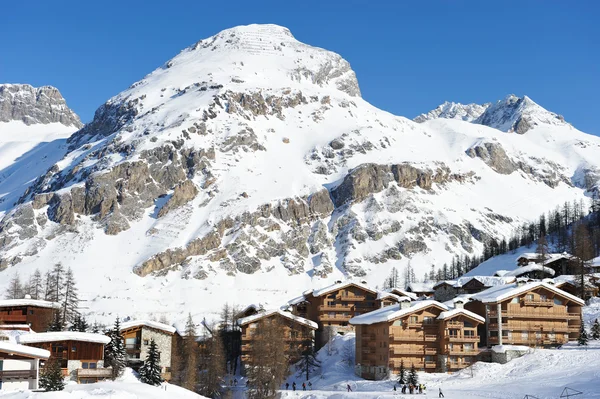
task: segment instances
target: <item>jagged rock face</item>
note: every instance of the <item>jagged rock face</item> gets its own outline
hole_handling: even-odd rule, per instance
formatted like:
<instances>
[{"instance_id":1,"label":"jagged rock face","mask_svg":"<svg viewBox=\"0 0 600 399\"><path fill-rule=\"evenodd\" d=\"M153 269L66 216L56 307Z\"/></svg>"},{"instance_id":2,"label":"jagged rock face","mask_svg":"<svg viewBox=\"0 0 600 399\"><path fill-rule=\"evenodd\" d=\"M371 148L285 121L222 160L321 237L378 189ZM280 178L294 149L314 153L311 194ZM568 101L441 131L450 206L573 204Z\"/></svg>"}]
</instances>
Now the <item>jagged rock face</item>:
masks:
<instances>
[{"instance_id":1,"label":"jagged rock face","mask_svg":"<svg viewBox=\"0 0 600 399\"><path fill-rule=\"evenodd\" d=\"M488 103L481 105L473 103L469 104L464 104L449 102L445 102L435 109L425 114L422 114L414 118L414 122L422 123L426 121L439 118L452 119L456 119L471 122L475 120L481 116L491 104Z\"/></svg>"},{"instance_id":2,"label":"jagged rock face","mask_svg":"<svg viewBox=\"0 0 600 399\"><path fill-rule=\"evenodd\" d=\"M517 169L517 165L508 157L501 145L502 144L490 142L483 142L485 143L480 143L470 148L465 153L472 158L477 157L481 159L496 172L503 174L511 174Z\"/></svg>"},{"instance_id":3,"label":"jagged rock face","mask_svg":"<svg viewBox=\"0 0 600 399\"><path fill-rule=\"evenodd\" d=\"M78 116L71 110L67 107L66 102L56 87L46 86L37 88L26 84L0 84L0 122L21 121L27 125L38 124L60 123L66 126L74 126L79 128L83 126Z\"/></svg>"}]
</instances>

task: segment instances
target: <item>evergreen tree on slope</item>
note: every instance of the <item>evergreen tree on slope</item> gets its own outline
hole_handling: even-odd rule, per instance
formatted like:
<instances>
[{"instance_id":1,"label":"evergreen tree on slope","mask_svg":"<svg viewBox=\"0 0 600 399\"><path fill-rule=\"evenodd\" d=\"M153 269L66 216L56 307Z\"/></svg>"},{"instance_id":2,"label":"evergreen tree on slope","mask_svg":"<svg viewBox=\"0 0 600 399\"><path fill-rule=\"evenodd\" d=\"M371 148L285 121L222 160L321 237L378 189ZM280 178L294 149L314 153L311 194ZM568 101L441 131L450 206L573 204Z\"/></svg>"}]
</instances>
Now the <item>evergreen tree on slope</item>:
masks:
<instances>
[{"instance_id":1,"label":"evergreen tree on slope","mask_svg":"<svg viewBox=\"0 0 600 399\"><path fill-rule=\"evenodd\" d=\"M124 341L120 331L120 324L117 316L113 329L108 333L110 341L105 347L105 367L112 367L113 371L113 379L120 377L123 373L126 366L126 353Z\"/></svg>"},{"instance_id":2,"label":"evergreen tree on slope","mask_svg":"<svg viewBox=\"0 0 600 399\"><path fill-rule=\"evenodd\" d=\"M596 319L591 329L591 338L594 340L600 340L600 324L598 320L599 319Z\"/></svg>"},{"instance_id":3,"label":"evergreen tree on slope","mask_svg":"<svg viewBox=\"0 0 600 399\"><path fill-rule=\"evenodd\" d=\"M408 382L407 379L406 371L403 360L401 360L399 373L398 376L398 383L402 385L406 384Z\"/></svg>"},{"instance_id":4,"label":"evergreen tree on slope","mask_svg":"<svg viewBox=\"0 0 600 399\"><path fill-rule=\"evenodd\" d=\"M64 379L62 375L62 371L58 360L54 359L55 360L50 360L46 363L45 367L41 370L39 380L39 385L40 389L44 389L46 391L61 391L64 389L65 385Z\"/></svg>"},{"instance_id":5,"label":"evergreen tree on slope","mask_svg":"<svg viewBox=\"0 0 600 399\"><path fill-rule=\"evenodd\" d=\"M587 346L588 344L588 338L584 323L582 322L580 330L580 334L578 340L579 347L580 346Z\"/></svg>"},{"instance_id":6,"label":"evergreen tree on slope","mask_svg":"<svg viewBox=\"0 0 600 399\"><path fill-rule=\"evenodd\" d=\"M417 386L419 382L417 372L415 367L413 363L412 365L408 376L408 383L414 385L412 386Z\"/></svg>"},{"instance_id":7,"label":"evergreen tree on slope","mask_svg":"<svg viewBox=\"0 0 600 399\"><path fill-rule=\"evenodd\" d=\"M161 376L161 368L159 362L160 362L158 349L154 339L151 339L149 348L148 353L146 359L140 369L139 374L141 382L151 385L157 386L161 384L163 380Z\"/></svg>"}]
</instances>

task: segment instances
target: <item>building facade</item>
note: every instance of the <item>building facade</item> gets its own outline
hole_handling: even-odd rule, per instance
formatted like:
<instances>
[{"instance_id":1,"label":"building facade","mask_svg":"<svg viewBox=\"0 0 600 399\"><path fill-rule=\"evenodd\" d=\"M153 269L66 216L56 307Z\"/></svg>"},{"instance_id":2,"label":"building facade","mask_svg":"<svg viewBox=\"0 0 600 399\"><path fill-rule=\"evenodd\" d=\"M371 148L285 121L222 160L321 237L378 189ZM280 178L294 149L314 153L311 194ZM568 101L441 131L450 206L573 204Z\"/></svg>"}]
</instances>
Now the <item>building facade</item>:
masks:
<instances>
[{"instance_id":1,"label":"building facade","mask_svg":"<svg viewBox=\"0 0 600 399\"><path fill-rule=\"evenodd\" d=\"M160 364L162 377L167 381L171 379L172 354L176 339L174 337L176 330L174 327L161 323L147 320L135 320L122 323L120 331L125 341L127 356L127 365L136 371L140 368L147 356L151 340L154 340L160 353Z\"/></svg>"},{"instance_id":2,"label":"building facade","mask_svg":"<svg viewBox=\"0 0 600 399\"><path fill-rule=\"evenodd\" d=\"M384 379L393 374L398 374L402 366L407 370L414 366L417 370L429 372L457 370L472 364L478 353L479 336L476 327L484 322L483 318L465 309L450 309L440 302L429 300L411 302L404 300L398 305L383 308L365 315L357 316L350 321L356 328L356 342L355 371L358 376L368 379Z\"/></svg>"},{"instance_id":3,"label":"building facade","mask_svg":"<svg viewBox=\"0 0 600 399\"><path fill-rule=\"evenodd\" d=\"M49 351L37 348L5 342L0 342L0 391L27 390L34 390L39 388L39 372L40 360L45 361L51 356Z\"/></svg>"},{"instance_id":4,"label":"building facade","mask_svg":"<svg viewBox=\"0 0 600 399\"><path fill-rule=\"evenodd\" d=\"M294 363L298 361L305 350L312 348L314 344L315 335L314 333L317 328L317 324L309 320L281 310L273 310L269 311L265 311L237 320L241 330L242 343L241 350L241 359L244 366L252 363L253 353L256 348L255 344L261 333L261 328L265 328L265 324L270 323L276 323L278 329L281 329L283 339L286 343L285 351L290 363Z\"/></svg>"},{"instance_id":5,"label":"building facade","mask_svg":"<svg viewBox=\"0 0 600 399\"><path fill-rule=\"evenodd\" d=\"M110 339L104 335L100 334L77 332L49 332L45 333L36 333L20 335L17 338L18 343L23 345L46 350L50 352L50 361L59 361L64 376L79 383L91 383L108 378L112 377L112 370L109 368L104 368L104 346L110 342Z\"/></svg>"},{"instance_id":6,"label":"building facade","mask_svg":"<svg viewBox=\"0 0 600 399\"><path fill-rule=\"evenodd\" d=\"M0 324L5 325L20 325L25 324L30 326L33 331L40 332L45 332L52 321L55 313L59 308L59 304L54 302L26 298L20 299L0 300Z\"/></svg>"},{"instance_id":7,"label":"building facade","mask_svg":"<svg viewBox=\"0 0 600 399\"><path fill-rule=\"evenodd\" d=\"M487 346L500 345L553 346L557 346L578 338L582 320L582 308L585 303L581 299L545 282L529 282L519 281L514 284L491 288L478 294L473 295L465 306L470 310L486 319L485 329L482 333L482 344Z\"/></svg>"}]
</instances>

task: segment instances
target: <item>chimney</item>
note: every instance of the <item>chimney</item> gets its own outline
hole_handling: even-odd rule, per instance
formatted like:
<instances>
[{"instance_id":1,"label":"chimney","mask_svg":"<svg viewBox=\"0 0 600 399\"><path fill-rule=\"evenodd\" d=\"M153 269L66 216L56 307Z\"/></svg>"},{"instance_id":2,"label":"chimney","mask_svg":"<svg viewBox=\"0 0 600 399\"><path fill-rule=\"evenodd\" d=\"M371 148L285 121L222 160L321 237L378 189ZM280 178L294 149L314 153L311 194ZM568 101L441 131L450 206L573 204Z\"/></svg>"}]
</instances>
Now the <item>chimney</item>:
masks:
<instances>
[{"instance_id":1,"label":"chimney","mask_svg":"<svg viewBox=\"0 0 600 399\"><path fill-rule=\"evenodd\" d=\"M336 279L335 284L340 284L343 282L341 280L337 280Z\"/></svg>"},{"instance_id":2,"label":"chimney","mask_svg":"<svg viewBox=\"0 0 600 399\"><path fill-rule=\"evenodd\" d=\"M464 303L465 303L464 299L460 298L454 301L454 305L455 309L463 309L464 307Z\"/></svg>"},{"instance_id":3,"label":"chimney","mask_svg":"<svg viewBox=\"0 0 600 399\"><path fill-rule=\"evenodd\" d=\"M401 297L400 299L399 306L400 309L406 309L410 307L411 307L411 303L410 299L405 297Z\"/></svg>"},{"instance_id":4,"label":"chimney","mask_svg":"<svg viewBox=\"0 0 600 399\"><path fill-rule=\"evenodd\" d=\"M516 281L516 285L517 287L521 287L526 284L527 280L526 278L518 278Z\"/></svg>"}]
</instances>

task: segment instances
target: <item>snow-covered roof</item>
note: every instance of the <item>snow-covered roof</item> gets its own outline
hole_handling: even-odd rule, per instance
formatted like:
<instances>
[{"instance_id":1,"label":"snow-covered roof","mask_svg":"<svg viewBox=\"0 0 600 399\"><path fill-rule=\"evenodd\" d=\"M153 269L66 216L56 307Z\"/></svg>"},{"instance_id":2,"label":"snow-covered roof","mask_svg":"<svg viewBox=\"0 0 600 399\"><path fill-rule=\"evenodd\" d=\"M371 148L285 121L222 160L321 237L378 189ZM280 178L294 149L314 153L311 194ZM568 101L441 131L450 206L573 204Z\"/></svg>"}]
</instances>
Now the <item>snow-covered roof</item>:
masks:
<instances>
[{"instance_id":1,"label":"snow-covered roof","mask_svg":"<svg viewBox=\"0 0 600 399\"><path fill-rule=\"evenodd\" d=\"M567 298L579 304L583 305L586 303L579 298L568 293L550 284L539 281L526 283L519 286L515 283L501 286L493 287L479 293L471 295L471 299L483 302L484 303L495 303L532 290L542 287L557 294Z\"/></svg>"},{"instance_id":2,"label":"snow-covered roof","mask_svg":"<svg viewBox=\"0 0 600 399\"><path fill-rule=\"evenodd\" d=\"M416 300L418 296L411 292L409 292L400 288L395 287L393 288L389 288L384 291L397 294L399 296L403 296L411 298L412 300Z\"/></svg>"},{"instance_id":3,"label":"snow-covered roof","mask_svg":"<svg viewBox=\"0 0 600 399\"><path fill-rule=\"evenodd\" d=\"M467 303L471 300L471 297L475 294L461 294L456 297L446 301L442 303L450 308L452 308L456 307L456 303L458 302Z\"/></svg>"},{"instance_id":4,"label":"snow-covered roof","mask_svg":"<svg viewBox=\"0 0 600 399\"><path fill-rule=\"evenodd\" d=\"M435 306L445 311L450 310L447 306L439 302L432 300L424 300L420 301L411 302L411 306L406 308L402 309L400 305L394 305L386 307L351 318L349 323L355 325L366 325L389 321L402 317L432 306Z\"/></svg>"},{"instance_id":5,"label":"snow-covered roof","mask_svg":"<svg viewBox=\"0 0 600 399\"><path fill-rule=\"evenodd\" d=\"M50 351L43 349L7 342L0 342L0 352L12 354L16 354L30 357L37 358L48 359L50 356Z\"/></svg>"},{"instance_id":6,"label":"snow-covered roof","mask_svg":"<svg viewBox=\"0 0 600 399\"><path fill-rule=\"evenodd\" d=\"M347 287L352 285L373 293L377 293L376 290L362 283L357 282L353 281L347 281L345 282L341 282L330 285L314 291L311 293L316 297L321 296L333 291L336 291Z\"/></svg>"},{"instance_id":7,"label":"snow-covered roof","mask_svg":"<svg viewBox=\"0 0 600 399\"><path fill-rule=\"evenodd\" d=\"M457 282L457 280L444 280L436 282L433 287L435 289L443 285L448 285L454 287L456 286Z\"/></svg>"},{"instance_id":8,"label":"snow-covered roof","mask_svg":"<svg viewBox=\"0 0 600 399\"><path fill-rule=\"evenodd\" d=\"M396 294L390 292L382 291L378 291L377 301L378 300L382 300L388 298L394 299L394 300L398 302L405 301L411 301L412 298L405 296L400 296Z\"/></svg>"},{"instance_id":9,"label":"snow-covered roof","mask_svg":"<svg viewBox=\"0 0 600 399\"><path fill-rule=\"evenodd\" d=\"M555 271L548 267L539 264L531 263L526 266L520 267L504 274L502 277L513 277L520 276L527 273L537 271L541 271L546 273L554 277Z\"/></svg>"},{"instance_id":10,"label":"snow-covered roof","mask_svg":"<svg viewBox=\"0 0 600 399\"><path fill-rule=\"evenodd\" d=\"M463 315L473 319L482 322L480 323L485 323L485 319L482 317L466 309L460 308L456 308L454 309L442 312L438 317L439 320L444 320L452 318L458 315Z\"/></svg>"},{"instance_id":11,"label":"snow-covered roof","mask_svg":"<svg viewBox=\"0 0 600 399\"><path fill-rule=\"evenodd\" d=\"M93 333L89 333L68 331L63 331L59 332L55 332L35 333L19 335L16 341L20 344L38 343L45 342L70 341L77 341L107 344L110 342L110 338L105 335Z\"/></svg>"},{"instance_id":12,"label":"snow-covered roof","mask_svg":"<svg viewBox=\"0 0 600 399\"><path fill-rule=\"evenodd\" d=\"M434 290L433 287L435 283L432 282L428 283L430 282L426 283L410 283L407 285L407 289L411 290L413 292L429 292L433 293Z\"/></svg>"},{"instance_id":13,"label":"snow-covered roof","mask_svg":"<svg viewBox=\"0 0 600 399\"><path fill-rule=\"evenodd\" d=\"M47 308L60 308L59 303L42 300L28 299L10 299L0 300L0 308L5 307L28 306Z\"/></svg>"},{"instance_id":14,"label":"snow-covered roof","mask_svg":"<svg viewBox=\"0 0 600 399\"><path fill-rule=\"evenodd\" d=\"M574 256L565 252L561 253L550 253L546 254L546 261L542 264L546 265L561 259L572 259ZM524 253L518 257L517 260L523 259L534 262L540 259L540 254L536 253Z\"/></svg>"},{"instance_id":15,"label":"snow-covered roof","mask_svg":"<svg viewBox=\"0 0 600 399\"><path fill-rule=\"evenodd\" d=\"M262 311L257 314L242 318L237 321L238 325L242 326L269 316L277 314L288 319L310 327L314 329L318 328L318 324L312 321L292 314L292 313L278 309L273 309L271 310Z\"/></svg>"},{"instance_id":16,"label":"snow-covered roof","mask_svg":"<svg viewBox=\"0 0 600 399\"><path fill-rule=\"evenodd\" d=\"M147 320L131 320L133 321L123 322L120 326L121 331L131 328L136 327L146 327L164 331L168 333L173 334L176 332L176 328L163 323Z\"/></svg>"},{"instance_id":17,"label":"snow-covered roof","mask_svg":"<svg viewBox=\"0 0 600 399\"><path fill-rule=\"evenodd\" d=\"M514 277L510 275L506 277L490 276L471 276L461 277L456 280L446 280L438 282L434 285L434 289L444 284L449 285L455 288L460 288L465 285L472 280L476 280L486 287L496 286L514 282L515 281Z\"/></svg>"}]
</instances>

